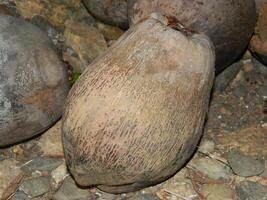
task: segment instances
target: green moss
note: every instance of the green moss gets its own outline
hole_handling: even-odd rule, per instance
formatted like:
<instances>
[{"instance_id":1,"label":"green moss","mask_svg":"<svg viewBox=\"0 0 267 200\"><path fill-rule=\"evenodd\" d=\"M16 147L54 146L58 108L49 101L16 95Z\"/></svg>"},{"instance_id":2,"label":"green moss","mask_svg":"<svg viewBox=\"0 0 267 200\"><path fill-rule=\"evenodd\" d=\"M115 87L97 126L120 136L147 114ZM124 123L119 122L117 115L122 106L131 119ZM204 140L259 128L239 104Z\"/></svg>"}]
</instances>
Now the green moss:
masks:
<instances>
[{"instance_id":1,"label":"green moss","mask_svg":"<svg viewBox=\"0 0 267 200\"><path fill-rule=\"evenodd\" d=\"M73 72L72 77L70 81L71 86L78 80L79 80L81 73L74 73Z\"/></svg>"}]
</instances>

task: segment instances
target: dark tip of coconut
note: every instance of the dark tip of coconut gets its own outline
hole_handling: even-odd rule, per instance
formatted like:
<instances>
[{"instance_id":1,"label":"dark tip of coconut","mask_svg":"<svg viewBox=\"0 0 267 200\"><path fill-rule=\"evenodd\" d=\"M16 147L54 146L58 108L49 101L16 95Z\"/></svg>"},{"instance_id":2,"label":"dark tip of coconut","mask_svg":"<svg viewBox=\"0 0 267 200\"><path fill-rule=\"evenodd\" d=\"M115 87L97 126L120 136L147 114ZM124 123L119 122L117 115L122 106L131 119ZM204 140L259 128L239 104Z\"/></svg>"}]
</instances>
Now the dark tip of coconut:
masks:
<instances>
[{"instance_id":1,"label":"dark tip of coconut","mask_svg":"<svg viewBox=\"0 0 267 200\"><path fill-rule=\"evenodd\" d=\"M179 20L173 16L165 16L167 20L168 24L166 25L168 26L175 30L177 30L182 33L188 37L190 37L195 33L191 30L190 30L187 28L182 24L181 24Z\"/></svg>"}]
</instances>

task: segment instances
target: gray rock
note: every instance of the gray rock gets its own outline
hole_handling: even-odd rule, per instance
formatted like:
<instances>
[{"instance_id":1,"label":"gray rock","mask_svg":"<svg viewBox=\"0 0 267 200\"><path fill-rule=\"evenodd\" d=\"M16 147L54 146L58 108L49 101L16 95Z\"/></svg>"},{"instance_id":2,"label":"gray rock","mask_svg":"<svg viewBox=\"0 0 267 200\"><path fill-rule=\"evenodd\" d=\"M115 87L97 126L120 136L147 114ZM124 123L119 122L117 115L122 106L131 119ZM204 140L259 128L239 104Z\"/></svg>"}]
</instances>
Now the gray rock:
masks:
<instances>
[{"instance_id":1,"label":"gray rock","mask_svg":"<svg viewBox=\"0 0 267 200\"><path fill-rule=\"evenodd\" d=\"M252 61L255 67L257 72L261 73L266 79L267 77L267 67L258 61L257 59L253 58Z\"/></svg>"},{"instance_id":2,"label":"gray rock","mask_svg":"<svg viewBox=\"0 0 267 200\"><path fill-rule=\"evenodd\" d=\"M51 171L55 169L63 163L63 160L58 158L46 157L37 156L33 161L22 167L23 170L29 170L33 171L37 170L42 171Z\"/></svg>"},{"instance_id":3,"label":"gray rock","mask_svg":"<svg viewBox=\"0 0 267 200\"><path fill-rule=\"evenodd\" d=\"M76 21L68 20L64 23L66 27L64 31L65 45L67 47L71 47L80 60L83 65L83 68L79 71L74 71L77 72L82 72L88 65L90 63L97 57L101 54L105 52L107 48L108 48L107 43L102 33L96 27L90 26L84 23L80 23ZM73 65L72 67L76 68L80 68ZM67 58L69 57L65 57L65 59ZM68 60L64 60L67 61L68 63ZM74 62L71 63L74 64Z\"/></svg>"},{"instance_id":4,"label":"gray rock","mask_svg":"<svg viewBox=\"0 0 267 200\"><path fill-rule=\"evenodd\" d=\"M110 41L119 39L119 37L125 32L123 31L117 27L111 26L106 24L100 23L102 22L97 22L97 27L102 33L107 41Z\"/></svg>"},{"instance_id":5,"label":"gray rock","mask_svg":"<svg viewBox=\"0 0 267 200\"><path fill-rule=\"evenodd\" d=\"M50 23L47 19L42 16L38 15L34 15L32 19L31 17L31 23L37 26L42 30L50 34L47 35L49 36L54 36L58 33L57 32L55 29Z\"/></svg>"},{"instance_id":6,"label":"gray rock","mask_svg":"<svg viewBox=\"0 0 267 200\"><path fill-rule=\"evenodd\" d=\"M199 152L206 154L208 154L213 152L215 148L215 143L213 141L209 140L202 140L198 149Z\"/></svg>"},{"instance_id":7,"label":"gray rock","mask_svg":"<svg viewBox=\"0 0 267 200\"><path fill-rule=\"evenodd\" d=\"M96 21L94 17L92 17L88 12L88 16L87 16L83 18L83 22L89 25L90 26L96 26Z\"/></svg>"},{"instance_id":8,"label":"gray rock","mask_svg":"<svg viewBox=\"0 0 267 200\"><path fill-rule=\"evenodd\" d=\"M267 187L255 182L249 181L243 181L235 188L237 196L238 196L240 200L267 200Z\"/></svg>"},{"instance_id":9,"label":"gray rock","mask_svg":"<svg viewBox=\"0 0 267 200\"><path fill-rule=\"evenodd\" d=\"M24 192L18 191L20 192L16 192L15 195L10 199L13 200L30 200L31 198L27 196Z\"/></svg>"},{"instance_id":10,"label":"gray rock","mask_svg":"<svg viewBox=\"0 0 267 200\"><path fill-rule=\"evenodd\" d=\"M202 186L201 191L202 195L204 196L206 200L227 200L236 199L234 191L232 190L230 186L222 184L206 184Z\"/></svg>"},{"instance_id":11,"label":"gray rock","mask_svg":"<svg viewBox=\"0 0 267 200\"><path fill-rule=\"evenodd\" d=\"M254 158L250 156L248 156L241 154L239 151L233 150L228 153L228 161L233 171L238 175L244 177L248 177L258 175L264 172L265 168L265 166L263 162Z\"/></svg>"},{"instance_id":12,"label":"gray rock","mask_svg":"<svg viewBox=\"0 0 267 200\"><path fill-rule=\"evenodd\" d=\"M88 190L84 190L80 188L75 184L74 180L70 177L69 177L65 179L62 185L58 191L54 194L53 199L56 200L88 200L92 199L89 191Z\"/></svg>"},{"instance_id":13,"label":"gray rock","mask_svg":"<svg viewBox=\"0 0 267 200\"><path fill-rule=\"evenodd\" d=\"M243 85L241 85L237 86L235 89L234 87L233 93L236 97L240 98L243 97L243 98L247 95L248 91L247 87Z\"/></svg>"},{"instance_id":14,"label":"gray rock","mask_svg":"<svg viewBox=\"0 0 267 200\"><path fill-rule=\"evenodd\" d=\"M128 198L128 200L160 200L157 196L151 193L144 193L146 194L141 194L137 196Z\"/></svg>"},{"instance_id":15,"label":"gray rock","mask_svg":"<svg viewBox=\"0 0 267 200\"><path fill-rule=\"evenodd\" d=\"M63 164L51 172L51 176L53 180L53 185L55 188L59 188L58 187L68 175L67 167L65 163L63 163Z\"/></svg>"},{"instance_id":16,"label":"gray rock","mask_svg":"<svg viewBox=\"0 0 267 200\"><path fill-rule=\"evenodd\" d=\"M125 29L128 28L127 4L127 0L112 0L108 1L90 0L83 0L83 2L86 7L93 16L98 19L106 23L111 25L118 26Z\"/></svg>"},{"instance_id":17,"label":"gray rock","mask_svg":"<svg viewBox=\"0 0 267 200\"><path fill-rule=\"evenodd\" d=\"M215 78L214 89L214 91L223 92L227 87L234 79L236 77L240 70L243 65L243 62L241 61L233 64L227 68Z\"/></svg>"},{"instance_id":18,"label":"gray rock","mask_svg":"<svg viewBox=\"0 0 267 200\"><path fill-rule=\"evenodd\" d=\"M188 177L188 170L184 168L177 173L171 178L164 182L162 187L164 191L165 190L170 192L170 200L172 200L176 199L176 196L173 194L178 194L186 199L193 199L198 196L196 192L195 191L194 186L191 181Z\"/></svg>"},{"instance_id":19,"label":"gray rock","mask_svg":"<svg viewBox=\"0 0 267 200\"><path fill-rule=\"evenodd\" d=\"M267 85L264 85L260 87L258 91L258 94L262 97L267 97Z\"/></svg>"},{"instance_id":20,"label":"gray rock","mask_svg":"<svg viewBox=\"0 0 267 200\"><path fill-rule=\"evenodd\" d=\"M50 177L39 177L30 179L24 181L20 187L21 190L32 197L37 197L42 195L48 192L50 188Z\"/></svg>"},{"instance_id":21,"label":"gray rock","mask_svg":"<svg viewBox=\"0 0 267 200\"><path fill-rule=\"evenodd\" d=\"M217 160L209 158L197 158L193 160L192 161L192 167L194 168L205 175L211 179L218 180L230 181L232 174L231 170L228 166L221 162Z\"/></svg>"}]
</instances>

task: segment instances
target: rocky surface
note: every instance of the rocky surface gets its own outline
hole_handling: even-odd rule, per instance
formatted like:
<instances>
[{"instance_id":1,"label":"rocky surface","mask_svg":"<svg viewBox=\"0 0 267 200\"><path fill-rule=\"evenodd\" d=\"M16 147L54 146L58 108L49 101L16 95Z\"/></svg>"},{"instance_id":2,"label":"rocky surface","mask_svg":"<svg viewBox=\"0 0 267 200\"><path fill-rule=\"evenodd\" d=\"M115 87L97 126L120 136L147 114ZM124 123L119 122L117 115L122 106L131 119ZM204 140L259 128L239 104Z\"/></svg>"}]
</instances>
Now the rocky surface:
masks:
<instances>
[{"instance_id":1,"label":"rocky surface","mask_svg":"<svg viewBox=\"0 0 267 200\"><path fill-rule=\"evenodd\" d=\"M78 72L82 72L92 60L102 53L107 49L107 43L105 39L100 30L92 26L90 26L86 24L68 20L68 21L64 22L66 27L64 32L65 44L74 50L74 51L78 56L83 65L82 69L77 69L74 71ZM68 62L68 59L64 60Z\"/></svg>"},{"instance_id":2,"label":"rocky surface","mask_svg":"<svg viewBox=\"0 0 267 200\"><path fill-rule=\"evenodd\" d=\"M28 179L23 182L22 183L20 187L20 191L21 190L27 194L32 197L37 197L42 195L48 192L50 188L50 177L40 176L42 177L39 177Z\"/></svg>"},{"instance_id":3,"label":"rocky surface","mask_svg":"<svg viewBox=\"0 0 267 200\"><path fill-rule=\"evenodd\" d=\"M117 195L108 194L93 188L80 188L76 185L66 169L61 141L61 120L39 137L8 148L0 149L0 200L10 199L15 200L66 200L70 199L85 200L170 200L200 200L204 199L211 200L231 199L236 200L267 200L267 194L267 96L267 67L252 58L247 51L243 58L217 77L215 84L204 134L197 150L193 157L183 169L170 179L158 185L133 193ZM103 52L124 32L120 29L95 20L84 8L80 1L72 0L41 1L35 0L0 0L0 13L6 12L23 17L35 24L45 31L57 47L58 53L65 62L65 66L69 68L70 76L75 72L81 72L91 62ZM90 32L93 37L87 37Z\"/></svg>"}]
</instances>

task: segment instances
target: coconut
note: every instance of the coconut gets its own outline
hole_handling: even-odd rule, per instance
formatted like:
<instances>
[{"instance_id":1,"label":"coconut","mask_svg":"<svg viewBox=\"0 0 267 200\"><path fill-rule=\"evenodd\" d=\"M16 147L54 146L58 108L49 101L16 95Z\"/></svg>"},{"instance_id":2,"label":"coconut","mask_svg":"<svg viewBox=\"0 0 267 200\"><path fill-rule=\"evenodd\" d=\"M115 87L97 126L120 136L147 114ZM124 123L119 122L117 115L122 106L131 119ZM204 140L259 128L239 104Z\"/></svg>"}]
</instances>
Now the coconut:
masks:
<instances>
[{"instance_id":1,"label":"coconut","mask_svg":"<svg viewBox=\"0 0 267 200\"><path fill-rule=\"evenodd\" d=\"M60 61L52 44L46 34L33 25L15 17L0 15L0 146L10 145L30 138L44 131L52 125L61 116L62 112L63 103L66 98L69 89L67 71Z\"/></svg>"},{"instance_id":2,"label":"coconut","mask_svg":"<svg viewBox=\"0 0 267 200\"><path fill-rule=\"evenodd\" d=\"M77 183L83 186L90 186L94 185L104 191L114 193L130 192L161 182L171 176L184 165L193 153L201 135L205 117L207 112L211 88L213 83L215 58L212 44L206 36L191 33L182 27L177 25L172 18L153 13L151 17L132 27L103 55L90 64L71 90L63 116L63 143L67 164Z\"/></svg>"},{"instance_id":3,"label":"coconut","mask_svg":"<svg viewBox=\"0 0 267 200\"><path fill-rule=\"evenodd\" d=\"M219 73L239 57L245 50L254 31L256 20L256 12L254 0L218 0L214 1L206 0L134 0L128 0L128 12L130 24L134 24L146 17L150 13L156 11L166 15L171 15L177 19L187 28L198 33L206 34L212 41L215 47L216 59L216 72Z\"/></svg>"}]
</instances>

